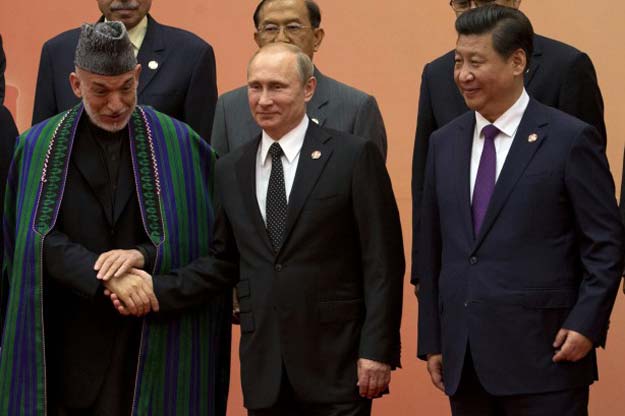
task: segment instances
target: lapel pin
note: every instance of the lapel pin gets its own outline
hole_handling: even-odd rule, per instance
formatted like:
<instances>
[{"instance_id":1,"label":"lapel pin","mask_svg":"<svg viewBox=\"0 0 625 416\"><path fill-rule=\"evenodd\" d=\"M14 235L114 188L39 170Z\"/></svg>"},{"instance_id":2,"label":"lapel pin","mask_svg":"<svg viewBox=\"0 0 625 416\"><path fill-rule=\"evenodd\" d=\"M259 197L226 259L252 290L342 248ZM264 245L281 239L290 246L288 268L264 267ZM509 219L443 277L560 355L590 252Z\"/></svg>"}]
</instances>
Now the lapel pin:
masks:
<instances>
[{"instance_id":1,"label":"lapel pin","mask_svg":"<svg viewBox=\"0 0 625 416\"><path fill-rule=\"evenodd\" d=\"M529 143L533 143L537 141L538 139L538 135L535 133L533 133L528 136L528 141Z\"/></svg>"},{"instance_id":2,"label":"lapel pin","mask_svg":"<svg viewBox=\"0 0 625 416\"><path fill-rule=\"evenodd\" d=\"M319 120L317 118L313 118L311 119L315 124L319 125Z\"/></svg>"},{"instance_id":3,"label":"lapel pin","mask_svg":"<svg viewBox=\"0 0 625 416\"><path fill-rule=\"evenodd\" d=\"M311 157L314 160L318 160L321 156L321 152L317 150L316 150L312 152Z\"/></svg>"},{"instance_id":4,"label":"lapel pin","mask_svg":"<svg viewBox=\"0 0 625 416\"><path fill-rule=\"evenodd\" d=\"M157 61L153 60L148 63L148 67L152 70L156 70L157 69L159 65Z\"/></svg>"}]
</instances>

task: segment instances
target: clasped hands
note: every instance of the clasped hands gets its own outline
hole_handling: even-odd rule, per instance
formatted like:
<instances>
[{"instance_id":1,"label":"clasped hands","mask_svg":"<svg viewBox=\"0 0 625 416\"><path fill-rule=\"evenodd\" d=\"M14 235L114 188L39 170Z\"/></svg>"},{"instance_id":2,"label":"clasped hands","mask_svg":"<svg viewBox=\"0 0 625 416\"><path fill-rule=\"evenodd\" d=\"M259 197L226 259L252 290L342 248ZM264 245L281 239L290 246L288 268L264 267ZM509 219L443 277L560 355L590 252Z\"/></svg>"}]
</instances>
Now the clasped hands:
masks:
<instances>
[{"instance_id":1,"label":"clasped hands","mask_svg":"<svg viewBox=\"0 0 625 416\"><path fill-rule=\"evenodd\" d=\"M159 304L153 289L152 277L140 268L144 267L145 260L143 254L136 249L124 250L119 249L106 252L101 254L94 265L94 270L98 271L97 278L103 282L105 289L105 295L109 296L114 306L121 315L127 316L131 315L141 317L151 312L158 312Z\"/></svg>"}]
</instances>

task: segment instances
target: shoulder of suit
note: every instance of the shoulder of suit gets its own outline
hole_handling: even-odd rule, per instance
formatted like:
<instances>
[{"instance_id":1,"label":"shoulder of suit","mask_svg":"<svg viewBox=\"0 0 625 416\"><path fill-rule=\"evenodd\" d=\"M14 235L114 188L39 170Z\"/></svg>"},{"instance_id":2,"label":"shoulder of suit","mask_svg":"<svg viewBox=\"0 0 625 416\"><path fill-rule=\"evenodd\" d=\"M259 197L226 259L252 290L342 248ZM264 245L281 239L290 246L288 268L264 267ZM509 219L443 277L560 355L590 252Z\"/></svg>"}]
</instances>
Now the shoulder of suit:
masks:
<instances>
[{"instance_id":1,"label":"shoulder of suit","mask_svg":"<svg viewBox=\"0 0 625 416\"><path fill-rule=\"evenodd\" d=\"M71 46L73 52L78 41L79 36L80 32L80 28L75 28L61 33L49 39L44 43L43 48L66 48Z\"/></svg>"},{"instance_id":2,"label":"shoulder of suit","mask_svg":"<svg viewBox=\"0 0 625 416\"><path fill-rule=\"evenodd\" d=\"M539 35L534 35L534 51L538 50L541 51L545 58L556 57L561 59L568 57L573 58L578 56L583 53L583 52L576 48L563 42Z\"/></svg>"},{"instance_id":3,"label":"shoulder of suit","mask_svg":"<svg viewBox=\"0 0 625 416\"><path fill-rule=\"evenodd\" d=\"M184 29L166 25L156 21L150 16L149 24L157 25L162 34L165 35L164 38L168 43L173 43L178 48L182 47L189 48L202 48L211 47L211 45L194 33Z\"/></svg>"},{"instance_id":4,"label":"shoulder of suit","mask_svg":"<svg viewBox=\"0 0 625 416\"><path fill-rule=\"evenodd\" d=\"M544 114L551 124L551 128L556 128L560 131L564 131L573 133L578 132L584 129L593 126L571 115L556 108L544 104L536 100L532 99L530 103L536 110Z\"/></svg>"},{"instance_id":5,"label":"shoulder of suit","mask_svg":"<svg viewBox=\"0 0 625 416\"><path fill-rule=\"evenodd\" d=\"M224 105L230 105L233 103L244 102L247 107L247 86L242 86L235 89L224 93L219 96L218 100L223 102Z\"/></svg>"},{"instance_id":6,"label":"shoulder of suit","mask_svg":"<svg viewBox=\"0 0 625 416\"><path fill-rule=\"evenodd\" d=\"M322 75L321 77L318 77L318 83L317 88L322 89L326 95L333 96L349 96L353 99L359 101L364 101L373 96L361 90L355 88L349 85L331 78L326 75Z\"/></svg>"},{"instance_id":7,"label":"shoulder of suit","mask_svg":"<svg viewBox=\"0 0 625 416\"><path fill-rule=\"evenodd\" d=\"M440 56L427 64L424 68L424 73L430 72L436 74L441 72L448 72L449 68L453 68L454 62L455 52L456 51L452 50Z\"/></svg>"}]
</instances>

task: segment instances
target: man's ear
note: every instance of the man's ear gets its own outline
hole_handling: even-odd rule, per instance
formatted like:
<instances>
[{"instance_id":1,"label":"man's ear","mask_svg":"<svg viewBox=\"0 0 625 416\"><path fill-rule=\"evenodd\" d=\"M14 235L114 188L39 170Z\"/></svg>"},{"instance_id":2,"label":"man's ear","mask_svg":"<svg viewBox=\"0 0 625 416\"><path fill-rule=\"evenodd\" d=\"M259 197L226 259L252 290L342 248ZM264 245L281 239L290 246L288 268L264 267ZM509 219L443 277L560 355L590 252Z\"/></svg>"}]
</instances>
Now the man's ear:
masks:
<instances>
[{"instance_id":1,"label":"man's ear","mask_svg":"<svg viewBox=\"0 0 625 416\"><path fill-rule=\"evenodd\" d=\"M138 85L140 77L141 71L142 73L142 68L141 64L137 64L134 70L134 77L137 84Z\"/></svg>"},{"instance_id":2,"label":"man's ear","mask_svg":"<svg viewBox=\"0 0 625 416\"><path fill-rule=\"evenodd\" d=\"M314 48L314 52L318 52L319 48L320 47L322 42L325 35L325 33L324 29L320 28L316 28L315 30L314 28L314 45L313 43Z\"/></svg>"},{"instance_id":3,"label":"man's ear","mask_svg":"<svg viewBox=\"0 0 625 416\"><path fill-rule=\"evenodd\" d=\"M81 81L79 77L76 72L72 72L69 76L69 80L71 88L75 96L79 98L82 98L81 90L80 89Z\"/></svg>"},{"instance_id":4,"label":"man's ear","mask_svg":"<svg viewBox=\"0 0 625 416\"><path fill-rule=\"evenodd\" d=\"M317 81L315 77L311 76L307 81L304 86L304 92L305 102L309 102L312 98L314 94L317 85Z\"/></svg>"},{"instance_id":5,"label":"man's ear","mask_svg":"<svg viewBox=\"0 0 625 416\"><path fill-rule=\"evenodd\" d=\"M513 74L516 76L523 76L527 68L527 59L525 51L522 49L518 49L511 55L510 59L513 65Z\"/></svg>"}]
</instances>

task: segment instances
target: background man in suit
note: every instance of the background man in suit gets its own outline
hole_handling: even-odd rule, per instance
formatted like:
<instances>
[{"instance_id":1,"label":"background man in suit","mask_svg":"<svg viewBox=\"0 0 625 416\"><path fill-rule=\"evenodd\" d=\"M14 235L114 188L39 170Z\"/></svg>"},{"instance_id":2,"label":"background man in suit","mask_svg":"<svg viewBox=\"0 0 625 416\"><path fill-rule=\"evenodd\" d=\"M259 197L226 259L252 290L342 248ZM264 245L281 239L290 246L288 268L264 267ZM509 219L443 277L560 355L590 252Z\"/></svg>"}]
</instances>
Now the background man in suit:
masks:
<instances>
[{"instance_id":1,"label":"background man in suit","mask_svg":"<svg viewBox=\"0 0 625 416\"><path fill-rule=\"evenodd\" d=\"M404 263L400 223L391 183L379 150L371 141L317 126L306 115L306 103L313 95L316 82L311 60L296 46L277 43L261 48L248 65L249 106L263 133L220 159L217 164L216 181L217 207L213 253L168 276L154 276L154 293L177 291L182 294L196 293L201 300L209 293L237 280L241 311L241 372L244 401L250 415L354 416L370 414L371 400L386 391L392 369L400 365L400 328ZM237 265L235 272L224 272L219 261ZM161 307L167 307L167 301L161 300Z\"/></svg>"},{"instance_id":2,"label":"background man in suit","mask_svg":"<svg viewBox=\"0 0 625 416\"><path fill-rule=\"evenodd\" d=\"M562 416L587 415L588 387L598 377L594 348L603 345L623 263L624 232L614 197L614 188L601 136L594 127L530 98L524 88L524 75L532 53L533 26L521 12L512 8L491 5L466 12L456 21L457 41L454 78L469 108L474 109L433 133L429 152L422 214L419 271L422 277L419 310L418 357L426 359L434 385L449 394L453 415Z\"/></svg>"},{"instance_id":3,"label":"background man in suit","mask_svg":"<svg viewBox=\"0 0 625 416\"><path fill-rule=\"evenodd\" d=\"M317 85L314 96L307 105L307 112L312 121L322 126L351 133L371 140L377 145L385 159L387 152L387 140L384 124L375 98L365 93L326 76L316 68L314 74L317 81ZM255 28L254 39L259 47L275 42L291 43L301 48L312 60L314 53L318 51L324 37L324 30L320 27L321 15L318 5L312 0L263 0L258 4L253 17ZM254 120L247 104L247 87L244 86L222 95L218 100L211 140L211 144L220 155L224 155L242 144L252 140L260 134L260 129Z\"/></svg>"},{"instance_id":4,"label":"background man in suit","mask_svg":"<svg viewBox=\"0 0 625 416\"><path fill-rule=\"evenodd\" d=\"M557 108L578 118L594 126L599 132L605 148L606 134L603 113L603 101L592 62L586 54L568 45L539 35L534 35L534 49L529 68L524 77L525 86L530 96L542 103ZM451 51L423 67L412 167L413 231L413 242L418 241L419 212L424 181L426 158L432 132L440 128L468 110L466 105L453 80L454 51ZM494 3L515 8L520 6L521 0L484 0L476 1L454 0L449 2L457 16L470 9L490 3ZM416 243L413 247L411 281L416 285L419 277L416 273Z\"/></svg>"},{"instance_id":5,"label":"background man in suit","mask_svg":"<svg viewBox=\"0 0 625 416\"><path fill-rule=\"evenodd\" d=\"M143 67L138 89L138 104L152 106L157 110L188 124L206 140L210 137L217 96L215 59L212 47L197 36L184 30L160 24L148 13L153 0L97 0L103 19L122 21L127 28L138 62ZM73 29L48 40L42 47L33 114L33 125L69 108L78 103L67 82L69 75L73 70L74 53L79 35L79 29Z\"/></svg>"}]
</instances>

